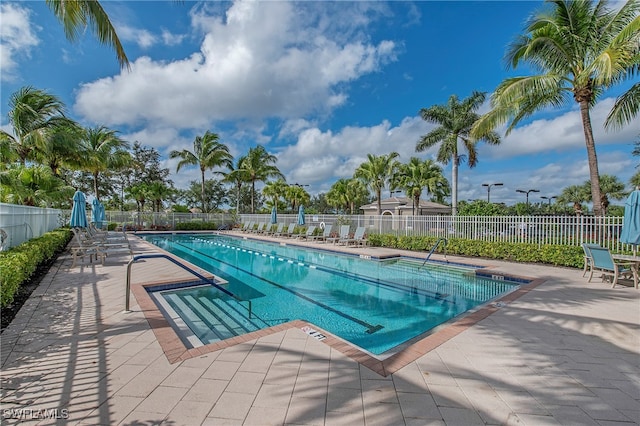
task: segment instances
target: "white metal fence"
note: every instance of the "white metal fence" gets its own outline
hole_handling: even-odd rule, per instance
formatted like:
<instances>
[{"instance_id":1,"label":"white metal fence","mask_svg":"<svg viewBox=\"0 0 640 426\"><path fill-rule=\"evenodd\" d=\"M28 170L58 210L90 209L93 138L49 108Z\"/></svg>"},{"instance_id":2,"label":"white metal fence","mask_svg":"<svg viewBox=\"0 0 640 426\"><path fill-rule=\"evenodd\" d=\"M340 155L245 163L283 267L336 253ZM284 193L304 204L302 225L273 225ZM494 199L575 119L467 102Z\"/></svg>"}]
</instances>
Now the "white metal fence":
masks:
<instances>
[{"instance_id":1,"label":"white metal fence","mask_svg":"<svg viewBox=\"0 0 640 426\"><path fill-rule=\"evenodd\" d=\"M63 225L64 217L62 211L57 209L33 207L0 203L0 241L0 251L8 249L32 238L36 238L46 233Z\"/></svg>"},{"instance_id":2,"label":"white metal fence","mask_svg":"<svg viewBox=\"0 0 640 426\"><path fill-rule=\"evenodd\" d=\"M351 216L321 215L306 215L305 224L350 224L353 230L358 226L364 226L369 233L392 234L398 236L430 236L442 238L460 238L486 241L523 242L536 244L579 245L583 243L596 243L615 251L631 250L629 246L619 242L623 219L622 217L571 216L447 216L443 215L423 216L396 215L370 216L357 215ZM241 215L242 221L269 222L270 215ZM295 222L298 215L279 215L277 220L287 223Z\"/></svg>"},{"instance_id":3,"label":"white metal fence","mask_svg":"<svg viewBox=\"0 0 640 426\"><path fill-rule=\"evenodd\" d=\"M392 234L398 236L431 236L441 238L461 238L488 241L525 242L537 244L578 245L585 243L596 243L617 252L631 249L628 245L620 244L619 239L623 221L622 217L569 216L454 216L439 215L427 216L393 215L371 216L356 215L347 216L316 214L307 214L304 222L309 225L333 224L336 230L340 224L350 224L353 232L357 226L364 226L368 233ZM271 216L267 214L246 214L236 215L221 213L146 213L107 211L106 220L131 229L145 229L174 230L179 223L190 222L213 222L219 225L242 223L249 221L270 223ZM9 236L9 246L13 246L69 222L70 211L66 211L0 204L0 226ZM298 214L278 214L277 221L287 224L298 221Z\"/></svg>"}]
</instances>

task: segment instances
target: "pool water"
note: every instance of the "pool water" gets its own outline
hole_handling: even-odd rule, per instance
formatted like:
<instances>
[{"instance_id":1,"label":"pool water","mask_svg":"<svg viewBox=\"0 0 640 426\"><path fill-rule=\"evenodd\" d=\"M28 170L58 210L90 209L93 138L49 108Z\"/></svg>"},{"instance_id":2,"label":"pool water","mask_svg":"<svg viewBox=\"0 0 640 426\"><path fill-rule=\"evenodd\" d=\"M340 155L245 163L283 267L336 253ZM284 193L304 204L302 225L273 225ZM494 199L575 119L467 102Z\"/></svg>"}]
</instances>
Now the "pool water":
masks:
<instances>
[{"instance_id":1,"label":"pool water","mask_svg":"<svg viewBox=\"0 0 640 426\"><path fill-rule=\"evenodd\" d=\"M228 281L224 288L238 297L239 301L210 285L164 291L161 295L203 344L210 343L249 332L298 319L314 324L375 355L382 355L479 305L517 288L519 283L476 276L474 269L447 266L400 258L381 261L317 250L220 235L145 235L146 240ZM251 300L251 316L248 308Z\"/></svg>"}]
</instances>

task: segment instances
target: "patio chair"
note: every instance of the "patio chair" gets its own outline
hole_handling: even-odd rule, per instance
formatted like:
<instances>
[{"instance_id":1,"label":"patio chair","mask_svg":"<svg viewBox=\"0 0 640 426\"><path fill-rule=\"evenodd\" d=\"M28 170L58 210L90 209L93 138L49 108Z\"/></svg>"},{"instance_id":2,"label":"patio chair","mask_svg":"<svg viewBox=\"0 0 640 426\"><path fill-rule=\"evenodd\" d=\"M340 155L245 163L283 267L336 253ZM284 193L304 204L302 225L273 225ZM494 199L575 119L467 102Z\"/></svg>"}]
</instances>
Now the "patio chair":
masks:
<instances>
[{"instance_id":1,"label":"patio chair","mask_svg":"<svg viewBox=\"0 0 640 426\"><path fill-rule=\"evenodd\" d=\"M270 228L269 232L265 232L266 235L268 235L272 236L277 234L281 234L284 228L284 223L282 222L280 223L278 223L276 228L274 229L272 224L271 230Z\"/></svg>"},{"instance_id":2,"label":"patio chair","mask_svg":"<svg viewBox=\"0 0 640 426\"><path fill-rule=\"evenodd\" d=\"M112 243L101 240L96 240L90 237L83 229L77 228L72 228L76 245L71 247L72 261L71 269L75 266L79 257L84 260L85 256L89 255L90 259L90 263L93 262L93 258L97 259L101 258L101 264L104 265L105 258L110 255L125 254L134 255L133 250L129 243L128 239L125 241Z\"/></svg>"},{"instance_id":3,"label":"patio chair","mask_svg":"<svg viewBox=\"0 0 640 426\"><path fill-rule=\"evenodd\" d=\"M620 277L628 278L633 272L631 268L632 262L616 262L613 258L609 249L601 247L590 247L591 257L591 269L588 282L591 282L594 272L601 272L603 281L605 281L610 276L612 280L612 284L611 288L614 288Z\"/></svg>"},{"instance_id":4,"label":"patio chair","mask_svg":"<svg viewBox=\"0 0 640 426\"><path fill-rule=\"evenodd\" d=\"M248 233L253 231L254 224L255 226L255 221L250 221L246 228L242 230L244 231L242 232Z\"/></svg>"},{"instance_id":5,"label":"patio chair","mask_svg":"<svg viewBox=\"0 0 640 426\"><path fill-rule=\"evenodd\" d=\"M241 228L240 227L240 231L245 232L246 232L249 227L250 221L245 221Z\"/></svg>"},{"instance_id":6,"label":"patio chair","mask_svg":"<svg viewBox=\"0 0 640 426\"><path fill-rule=\"evenodd\" d=\"M326 239L326 241L330 241L334 243L335 244L339 241L343 239L345 239L349 237L350 225L341 225L339 233L340 234L336 237L331 237Z\"/></svg>"},{"instance_id":7,"label":"patio chair","mask_svg":"<svg viewBox=\"0 0 640 426\"><path fill-rule=\"evenodd\" d=\"M255 230L250 231L253 233L259 234L257 233L262 233L265 227L266 223L264 222L259 222Z\"/></svg>"},{"instance_id":8,"label":"patio chair","mask_svg":"<svg viewBox=\"0 0 640 426\"><path fill-rule=\"evenodd\" d=\"M582 246L584 253L584 258L583 277L585 277L588 269L591 269L592 261L592 257L590 249L593 247L602 247L597 244L593 244L583 243Z\"/></svg>"},{"instance_id":9,"label":"patio chair","mask_svg":"<svg viewBox=\"0 0 640 426\"><path fill-rule=\"evenodd\" d=\"M294 234L295 227L296 225L295 223L291 223L285 231L277 233L274 234L274 236L287 238L288 237L292 237Z\"/></svg>"},{"instance_id":10,"label":"patio chair","mask_svg":"<svg viewBox=\"0 0 640 426\"><path fill-rule=\"evenodd\" d=\"M315 232L316 226L314 225L310 225L307 229L305 233L300 233L302 234L298 235L298 239L308 240Z\"/></svg>"},{"instance_id":11,"label":"patio chair","mask_svg":"<svg viewBox=\"0 0 640 426\"><path fill-rule=\"evenodd\" d=\"M331 224L327 224L324 228L323 233L319 235L314 235L310 237L311 241L325 242L330 236L331 234L332 229L332 225Z\"/></svg>"},{"instance_id":12,"label":"patio chair","mask_svg":"<svg viewBox=\"0 0 640 426\"><path fill-rule=\"evenodd\" d=\"M100 230L96 228L92 221L86 231L90 237L96 240L103 240L109 242L117 242L128 241L126 233L124 231L120 232L110 231L106 231Z\"/></svg>"},{"instance_id":13,"label":"patio chair","mask_svg":"<svg viewBox=\"0 0 640 426\"><path fill-rule=\"evenodd\" d=\"M364 233L365 235L365 227L361 226L356 228L356 230L353 237L351 238L345 238L338 240L337 244L343 244L347 246L348 246L353 243L354 245L365 244Z\"/></svg>"}]
</instances>

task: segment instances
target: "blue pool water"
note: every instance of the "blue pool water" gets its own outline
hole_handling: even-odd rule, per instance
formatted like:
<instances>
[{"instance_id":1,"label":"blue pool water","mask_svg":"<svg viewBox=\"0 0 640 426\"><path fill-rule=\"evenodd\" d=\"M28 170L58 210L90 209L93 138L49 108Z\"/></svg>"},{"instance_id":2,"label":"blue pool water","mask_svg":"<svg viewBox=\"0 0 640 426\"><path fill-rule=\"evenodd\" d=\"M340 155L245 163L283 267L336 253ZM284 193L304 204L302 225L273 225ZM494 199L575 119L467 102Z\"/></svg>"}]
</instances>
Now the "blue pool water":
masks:
<instances>
[{"instance_id":1,"label":"blue pool water","mask_svg":"<svg viewBox=\"0 0 640 426\"><path fill-rule=\"evenodd\" d=\"M204 344L298 319L310 322L376 355L381 355L469 310L516 288L518 283L478 276L472 268L452 267L399 258L379 261L315 250L220 235L179 235L145 235L146 240L228 281L226 289L237 296L239 301L210 285L162 292L164 299L198 338ZM248 301L251 301L252 315L248 315Z\"/></svg>"}]
</instances>

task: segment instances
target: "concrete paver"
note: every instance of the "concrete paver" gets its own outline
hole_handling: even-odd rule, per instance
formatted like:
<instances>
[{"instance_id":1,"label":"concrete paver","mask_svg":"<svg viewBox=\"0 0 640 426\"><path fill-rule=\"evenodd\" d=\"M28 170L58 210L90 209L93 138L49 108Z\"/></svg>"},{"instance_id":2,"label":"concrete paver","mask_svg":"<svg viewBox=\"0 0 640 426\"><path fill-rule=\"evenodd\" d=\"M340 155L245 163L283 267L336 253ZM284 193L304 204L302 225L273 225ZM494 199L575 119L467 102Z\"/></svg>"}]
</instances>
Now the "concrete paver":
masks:
<instances>
[{"instance_id":1,"label":"concrete paver","mask_svg":"<svg viewBox=\"0 0 640 426\"><path fill-rule=\"evenodd\" d=\"M545 280L515 300L508 300L468 327L457 328L423 354L401 363L405 366L385 376L357 362L359 356L330 341L318 341L293 326L221 349L185 354L177 361L167 353L162 338L171 334L145 315L149 308L132 296L130 313L123 312L126 258L108 258L105 265L84 264L72 269L69 255L60 257L11 325L2 334L1 394L3 425L21 422L49 424L62 420L68 424L277 425L461 425L484 424L530 425L561 424L640 424L640 292L634 288L598 282L587 283L580 270L474 259L459 259L505 273ZM132 271L133 285L188 278L186 273L171 263L150 259L136 264ZM389 249L349 248L353 252L377 255L391 253ZM138 253L152 248L131 236ZM64 414L68 419L51 419Z\"/></svg>"}]
</instances>

